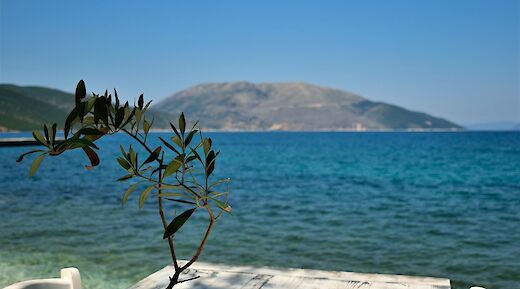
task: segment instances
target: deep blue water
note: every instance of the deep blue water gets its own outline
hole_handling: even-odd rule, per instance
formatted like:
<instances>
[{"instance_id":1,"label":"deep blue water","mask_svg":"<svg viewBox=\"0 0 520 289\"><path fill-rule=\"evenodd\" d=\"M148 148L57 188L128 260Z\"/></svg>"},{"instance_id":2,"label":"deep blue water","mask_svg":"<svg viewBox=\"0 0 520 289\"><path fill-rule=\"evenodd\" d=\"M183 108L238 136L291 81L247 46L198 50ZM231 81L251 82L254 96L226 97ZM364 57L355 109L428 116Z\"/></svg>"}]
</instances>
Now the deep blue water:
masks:
<instances>
[{"instance_id":1,"label":"deep blue water","mask_svg":"<svg viewBox=\"0 0 520 289\"><path fill-rule=\"evenodd\" d=\"M212 262L280 267L294 267L349 271L423 275L450 278L454 288L469 288L470 284L491 288L520 288L520 132L460 132L455 133L212 133L214 142L222 152L215 172L219 177L232 177L232 200L235 215L220 219L200 260ZM124 288L168 264L169 260L167 245L162 239L161 224L153 202L139 211L136 195L131 197L129 206L121 207L120 201L125 185L114 181L122 173L115 160L119 142L130 142L126 137L120 135L100 141L102 165L89 172L82 167L88 162L82 154L70 153L67 158L46 158L35 178L27 178L30 159L18 165L15 157L30 148L0 148L0 287L19 280L57 275L62 266L77 266L81 271L85 288ZM187 257L200 238L204 223L202 216L195 215L189 222L196 230L181 230L177 242L181 255Z\"/></svg>"}]
</instances>

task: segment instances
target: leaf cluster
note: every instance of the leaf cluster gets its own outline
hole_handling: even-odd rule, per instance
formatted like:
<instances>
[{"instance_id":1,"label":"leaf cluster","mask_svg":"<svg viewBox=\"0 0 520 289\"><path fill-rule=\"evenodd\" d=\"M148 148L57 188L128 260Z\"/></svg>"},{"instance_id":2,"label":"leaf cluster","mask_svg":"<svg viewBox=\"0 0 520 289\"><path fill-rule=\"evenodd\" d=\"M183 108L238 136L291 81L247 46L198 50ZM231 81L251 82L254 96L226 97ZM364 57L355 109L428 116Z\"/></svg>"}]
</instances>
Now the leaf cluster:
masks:
<instances>
[{"instance_id":1,"label":"leaf cluster","mask_svg":"<svg viewBox=\"0 0 520 289\"><path fill-rule=\"evenodd\" d=\"M114 90L114 96L107 91L103 94L93 94L87 97L85 84L83 80L80 80L76 87L75 100L75 106L66 118L63 133L64 139L56 141L57 132L55 123L51 126L43 125L43 134L39 131L33 131L33 136L36 142L44 148L30 151L21 155L17 161L21 162L25 156L35 153L40 153L31 166L30 171L30 176L34 175L45 156L57 156L67 151L77 149L82 149L90 161L90 165L85 166L90 169L100 164L100 160L96 151L94 151L99 149L93 142L106 135L110 135L118 132L127 127L138 128L141 122L142 115L147 109L151 102L144 105L143 94L139 98L137 106L130 107L128 102L122 104L115 89ZM149 122L144 120L143 125Z\"/></svg>"},{"instance_id":2,"label":"leaf cluster","mask_svg":"<svg viewBox=\"0 0 520 289\"><path fill-rule=\"evenodd\" d=\"M146 137L141 136L135 131L131 132L133 137L147 150L144 161L140 161L139 155L131 145L127 150L122 145L120 149L121 155L116 159L125 173L119 180L124 181L135 179L138 183L131 184L122 197L122 204L126 203L130 195L139 188L141 183L147 183L146 187L139 195L139 208L143 207L151 192L155 189L157 196L163 200L174 203L176 207L186 209L167 225L163 238L168 238L174 235L198 208L209 210L217 209L219 213L214 216L215 220L223 213L231 213L231 207L228 201L229 185L223 190L216 190L229 182L229 178L210 182L219 152L214 150L211 138L204 137L198 128L196 123L188 129L185 117L182 112L176 124L170 122L170 126L173 133L168 140L159 136L162 145L153 149L148 147Z\"/></svg>"},{"instance_id":3,"label":"leaf cluster","mask_svg":"<svg viewBox=\"0 0 520 289\"><path fill-rule=\"evenodd\" d=\"M26 155L38 153L29 170L29 175L33 176L46 156L59 156L70 150L81 149L91 162L85 168L90 169L99 165L98 147L96 143L100 138L118 133L125 133L133 139L139 149L131 145L126 148L121 144L117 162L126 173L117 180L131 182L122 197L122 204L126 203L133 192L142 189L137 204L142 208L153 192L158 199L162 213L162 201L171 202L173 208L186 209L180 214L175 216L165 227L164 238L171 238L184 224L197 209L204 208L208 213L212 222L220 217L222 213L231 213L231 207L228 202L229 188L229 178L211 181L219 152L214 150L211 138L204 137L196 123L189 128L182 112L176 124L170 123L172 134L169 140L159 137L162 145L151 149L148 137L153 125L153 120L146 119L145 114L151 102L145 103L142 93L138 98L137 102L132 105L128 102L122 103L115 88L112 94L107 91L102 94L93 93L87 97L85 84L82 79L77 85L75 95L75 106L67 116L63 130L63 139L57 140L56 122L50 126L43 125L43 131L34 131L32 135L41 148L24 153L16 160L20 163ZM219 210L215 215L214 209ZM225 185L225 189L220 189Z\"/></svg>"}]
</instances>

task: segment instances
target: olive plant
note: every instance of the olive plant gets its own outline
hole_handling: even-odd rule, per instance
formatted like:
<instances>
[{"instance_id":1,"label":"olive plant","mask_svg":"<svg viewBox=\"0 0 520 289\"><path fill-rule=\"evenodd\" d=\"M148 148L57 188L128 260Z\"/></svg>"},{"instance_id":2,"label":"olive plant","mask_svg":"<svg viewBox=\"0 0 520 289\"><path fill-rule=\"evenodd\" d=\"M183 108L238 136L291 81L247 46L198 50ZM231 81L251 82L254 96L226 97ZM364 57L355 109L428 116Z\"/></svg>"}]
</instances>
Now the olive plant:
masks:
<instances>
[{"instance_id":1,"label":"olive plant","mask_svg":"<svg viewBox=\"0 0 520 289\"><path fill-rule=\"evenodd\" d=\"M33 136L36 142L43 147L23 154L16 160L20 162L26 155L38 153L31 166L28 175L33 176L46 156L59 156L68 150L82 149L90 161L86 168L91 169L100 163L96 141L103 137L118 133L126 134L138 144L140 152L131 145L127 147L120 145L120 155L116 160L126 173L117 180L132 182L122 196L121 201L124 206L133 191L143 188L138 200L138 205L141 209L152 194L157 200L157 208L164 230L163 239L167 240L174 270L166 289L171 288L180 283L198 278L198 276L180 281L180 274L193 264L199 257L218 218L224 213L232 213L228 200L229 190L229 178L212 181L212 175L219 152L214 151L211 138L203 136L196 123L188 129L184 114L181 114L176 124L169 122L173 132L170 141L158 136L162 145L155 147L150 146L149 135L154 120L147 119L145 114L151 102L145 103L142 93L132 107L128 102L122 104L114 88L114 97L108 93L87 95L84 81L80 80L76 87L75 98L75 106L66 118L63 130L64 140L56 140L57 126L56 122L51 126L43 125L43 134L39 131L34 131ZM196 211L205 211L208 217L207 229L192 257L183 263L177 259L175 248L175 234ZM173 216L171 222L167 218L166 209L170 209ZM190 208L179 214L174 213L187 206ZM217 189L226 186L222 191Z\"/></svg>"}]
</instances>

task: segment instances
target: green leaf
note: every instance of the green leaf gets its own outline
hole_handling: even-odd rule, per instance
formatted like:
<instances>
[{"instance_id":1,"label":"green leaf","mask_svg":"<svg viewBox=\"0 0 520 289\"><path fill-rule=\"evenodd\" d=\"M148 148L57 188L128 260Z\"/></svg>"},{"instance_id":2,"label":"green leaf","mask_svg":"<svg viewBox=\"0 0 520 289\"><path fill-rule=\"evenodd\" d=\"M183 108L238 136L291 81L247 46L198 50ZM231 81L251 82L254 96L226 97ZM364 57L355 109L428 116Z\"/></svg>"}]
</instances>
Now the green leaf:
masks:
<instances>
[{"instance_id":1,"label":"green leaf","mask_svg":"<svg viewBox=\"0 0 520 289\"><path fill-rule=\"evenodd\" d=\"M216 156L213 150L211 150L208 154L207 158L206 159L206 175L209 176L210 176L213 171L215 167L215 160Z\"/></svg>"},{"instance_id":2,"label":"green leaf","mask_svg":"<svg viewBox=\"0 0 520 289\"><path fill-rule=\"evenodd\" d=\"M181 114L179 118L179 127L181 134L184 134L185 130L185 124L186 126L184 114L182 111Z\"/></svg>"},{"instance_id":3,"label":"green leaf","mask_svg":"<svg viewBox=\"0 0 520 289\"><path fill-rule=\"evenodd\" d=\"M149 100L145 106L144 106L143 110L147 110L147 109L151 103L152 101L151 99L150 102Z\"/></svg>"},{"instance_id":4,"label":"green leaf","mask_svg":"<svg viewBox=\"0 0 520 289\"><path fill-rule=\"evenodd\" d=\"M99 149L99 147L89 140L84 138L80 139L78 139L79 143L82 143L90 147L97 149Z\"/></svg>"},{"instance_id":5,"label":"green leaf","mask_svg":"<svg viewBox=\"0 0 520 289\"><path fill-rule=\"evenodd\" d=\"M120 157L117 157L117 160L121 167L122 167L126 170L129 170L131 167L131 165L124 159Z\"/></svg>"},{"instance_id":6,"label":"green leaf","mask_svg":"<svg viewBox=\"0 0 520 289\"><path fill-rule=\"evenodd\" d=\"M190 204L196 205L196 203L194 202L180 199L166 198L165 199L167 200L181 203Z\"/></svg>"},{"instance_id":7,"label":"green leaf","mask_svg":"<svg viewBox=\"0 0 520 289\"><path fill-rule=\"evenodd\" d=\"M87 115L89 116L85 116L83 122L84 125L93 125L95 124L95 120L93 116Z\"/></svg>"},{"instance_id":8,"label":"green leaf","mask_svg":"<svg viewBox=\"0 0 520 289\"><path fill-rule=\"evenodd\" d=\"M78 134L85 135L102 135L103 133L97 129L93 128L83 128L78 131Z\"/></svg>"},{"instance_id":9,"label":"green leaf","mask_svg":"<svg viewBox=\"0 0 520 289\"><path fill-rule=\"evenodd\" d=\"M156 148L143 163L141 166L145 164L149 163L156 160L158 157L161 151L161 147L160 146Z\"/></svg>"},{"instance_id":10,"label":"green leaf","mask_svg":"<svg viewBox=\"0 0 520 289\"><path fill-rule=\"evenodd\" d=\"M43 150L39 149L35 149L37 150L33 150L25 153L19 156L17 160L15 161L20 162L21 162L25 156L36 152L43 152Z\"/></svg>"},{"instance_id":11,"label":"green leaf","mask_svg":"<svg viewBox=\"0 0 520 289\"><path fill-rule=\"evenodd\" d=\"M86 90L85 83L83 80L80 80L77 85L75 95L76 105L81 102L82 99L85 98L86 94Z\"/></svg>"},{"instance_id":12,"label":"green leaf","mask_svg":"<svg viewBox=\"0 0 520 289\"><path fill-rule=\"evenodd\" d=\"M71 148L76 148L88 146L97 149L99 149L94 143L84 138L78 139L80 138L70 138L63 143L63 144L68 146Z\"/></svg>"},{"instance_id":13,"label":"green leaf","mask_svg":"<svg viewBox=\"0 0 520 289\"><path fill-rule=\"evenodd\" d=\"M55 122L52 126L51 137L50 142L51 140L51 145L54 145L56 137L56 133L57 125Z\"/></svg>"},{"instance_id":14,"label":"green leaf","mask_svg":"<svg viewBox=\"0 0 520 289\"><path fill-rule=\"evenodd\" d=\"M128 187L128 188L125 192L123 196L121 201L122 203L122 205L124 205L128 199L131 193L138 187L139 183L135 183Z\"/></svg>"},{"instance_id":15,"label":"green leaf","mask_svg":"<svg viewBox=\"0 0 520 289\"><path fill-rule=\"evenodd\" d=\"M83 122L83 119L86 114L85 108L86 110L86 104L83 102L79 102L81 103L78 103L76 107L78 108L78 113L79 111L78 117L79 115L80 122Z\"/></svg>"},{"instance_id":16,"label":"green leaf","mask_svg":"<svg viewBox=\"0 0 520 289\"><path fill-rule=\"evenodd\" d=\"M188 163L198 158L194 155L192 155L190 156L186 159L186 163Z\"/></svg>"},{"instance_id":17,"label":"green leaf","mask_svg":"<svg viewBox=\"0 0 520 289\"><path fill-rule=\"evenodd\" d=\"M167 227L163 236L163 240L170 237L178 231L190 217L196 209L197 208L192 208L175 217L172 221Z\"/></svg>"},{"instance_id":18,"label":"green leaf","mask_svg":"<svg viewBox=\"0 0 520 289\"><path fill-rule=\"evenodd\" d=\"M48 146L45 139L41 133L39 133L41 132L36 130L34 131L33 132L33 136L36 141L41 145L46 146Z\"/></svg>"},{"instance_id":19,"label":"green leaf","mask_svg":"<svg viewBox=\"0 0 520 289\"><path fill-rule=\"evenodd\" d=\"M136 108L134 107L135 108L131 110L129 115L127 117L126 114L126 110L130 108L127 108L129 107L125 108L125 120L121 127L125 127L128 123L132 121L133 117L135 114Z\"/></svg>"},{"instance_id":20,"label":"green leaf","mask_svg":"<svg viewBox=\"0 0 520 289\"><path fill-rule=\"evenodd\" d=\"M116 110L112 102L112 96L110 95L105 95L101 97L104 99L105 99L107 107L109 112L114 113L115 113Z\"/></svg>"},{"instance_id":21,"label":"green leaf","mask_svg":"<svg viewBox=\"0 0 520 289\"><path fill-rule=\"evenodd\" d=\"M142 208L144 204L145 200L146 202L147 197L150 192L155 186L156 185L154 185L147 187L141 194L139 200L139 208Z\"/></svg>"},{"instance_id":22,"label":"green leaf","mask_svg":"<svg viewBox=\"0 0 520 289\"><path fill-rule=\"evenodd\" d=\"M94 109L94 120L96 124L98 124L100 119L102 121L108 126L108 111L106 103L106 99L102 97L98 97L95 102Z\"/></svg>"},{"instance_id":23,"label":"green leaf","mask_svg":"<svg viewBox=\"0 0 520 289\"><path fill-rule=\"evenodd\" d=\"M176 136L172 137L171 136L171 140L181 148L183 147L183 144L180 138Z\"/></svg>"},{"instance_id":24,"label":"green leaf","mask_svg":"<svg viewBox=\"0 0 520 289\"><path fill-rule=\"evenodd\" d=\"M49 133L47 125L44 124L44 129L45 139L47 144L50 144L49 139L50 141Z\"/></svg>"},{"instance_id":25,"label":"green leaf","mask_svg":"<svg viewBox=\"0 0 520 289\"><path fill-rule=\"evenodd\" d=\"M117 181L125 181L133 177L133 175L131 174L127 174L129 175L126 175L117 179Z\"/></svg>"},{"instance_id":26,"label":"green leaf","mask_svg":"<svg viewBox=\"0 0 520 289\"><path fill-rule=\"evenodd\" d=\"M123 120L124 124L122 126L123 128L124 126L127 122L127 121L131 115L132 110L127 106L125 104L124 111L124 118L123 116L124 122Z\"/></svg>"},{"instance_id":27,"label":"green leaf","mask_svg":"<svg viewBox=\"0 0 520 289\"><path fill-rule=\"evenodd\" d=\"M100 161L98 156L96 152L89 147L82 147L83 150L89 159L91 163L91 165L90 166L86 166L87 169L91 169L96 166L99 165Z\"/></svg>"},{"instance_id":28,"label":"green leaf","mask_svg":"<svg viewBox=\"0 0 520 289\"><path fill-rule=\"evenodd\" d=\"M119 98L117 94L115 94L115 106L113 106L117 109L115 110L119 109L120 103L120 102ZM108 96L108 90L106 90L105 93L105 97Z\"/></svg>"},{"instance_id":29,"label":"green leaf","mask_svg":"<svg viewBox=\"0 0 520 289\"><path fill-rule=\"evenodd\" d=\"M230 206L222 202L215 198L212 198L210 197L220 209L228 213L231 213L232 209Z\"/></svg>"},{"instance_id":30,"label":"green leaf","mask_svg":"<svg viewBox=\"0 0 520 289\"><path fill-rule=\"evenodd\" d=\"M155 168L151 166L148 166L142 169L140 169L139 173L142 174L143 174L147 171L152 170ZM165 165L164 167L166 167Z\"/></svg>"},{"instance_id":31,"label":"green leaf","mask_svg":"<svg viewBox=\"0 0 520 289\"><path fill-rule=\"evenodd\" d=\"M136 164L136 155L131 145L130 144L129 153L129 159L131 164L134 165Z\"/></svg>"},{"instance_id":32,"label":"green leaf","mask_svg":"<svg viewBox=\"0 0 520 289\"><path fill-rule=\"evenodd\" d=\"M192 130L188 135L185 140L185 143L184 144L186 148L190 143L195 133L197 133L197 130Z\"/></svg>"},{"instance_id":33,"label":"green leaf","mask_svg":"<svg viewBox=\"0 0 520 289\"><path fill-rule=\"evenodd\" d=\"M76 106L69 114L66 119L64 127L64 134L65 138L67 138L70 131L71 126L73 122L78 116L78 110Z\"/></svg>"},{"instance_id":34,"label":"green leaf","mask_svg":"<svg viewBox=\"0 0 520 289\"><path fill-rule=\"evenodd\" d=\"M120 107L117 111L115 117L115 127L118 128L119 128L123 120L124 116L124 107Z\"/></svg>"},{"instance_id":35,"label":"green leaf","mask_svg":"<svg viewBox=\"0 0 520 289\"><path fill-rule=\"evenodd\" d=\"M89 98L87 102L86 111L89 112L91 111L95 104L95 102L96 98L92 97L93 98Z\"/></svg>"},{"instance_id":36,"label":"green leaf","mask_svg":"<svg viewBox=\"0 0 520 289\"><path fill-rule=\"evenodd\" d=\"M179 155L173 160L169 163L164 172L163 176L166 177L178 171L182 164L182 161L183 155Z\"/></svg>"},{"instance_id":37,"label":"green leaf","mask_svg":"<svg viewBox=\"0 0 520 289\"><path fill-rule=\"evenodd\" d=\"M84 138L89 141L93 142L97 140L103 136L101 135L105 134L101 131L99 131L103 134L97 135L85 135Z\"/></svg>"},{"instance_id":38,"label":"green leaf","mask_svg":"<svg viewBox=\"0 0 520 289\"><path fill-rule=\"evenodd\" d=\"M170 144L167 142L161 137L158 138L166 145L164 146L166 146L171 150L178 154L179 156L180 154L181 153Z\"/></svg>"},{"instance_id":39,"label":"green leaf","mask_svg":"<svg viewBox=\"0 0 520 289\"><path fill-rule=\"evenodd\" d=\"M210 150L212 145L212 141L211 138L205 138L203 141L203 147L205 155L207 155Z\"/></svg>"},{"instance_id":40,"label":"green leaf","mask_svg":"<svg viewBox=\"0 0 520 289\"><path fill-rule=\"evenodd\" d=\"M177 136L177 137L181 138L181 137L176 127L170 122L170 125L172 129Z\"/></svg>"},{"instance_id":41,"label":"green leaf","mask_svg":"<svg viewBox=\"0 0 520 289\"><path fill-rule=\"evenodd\" d=\"M45 156L45 154L41 154L34 160L30 167L29 174L30 177L32 177L35 173L39 167Z\"/></svg>"},{"instance_id":42,"label":"green leaf","mask_svg":"<svg viewBox=\"0 0 520 289\"><path fill-rule=\"evenodd\" d=\"M144 104L144 97L142 93L139 97L138 102L138 106L142 111Z\"/></svg>"},{"instance_id":43,"label":"green leaf","mask_svg":"<svg viewBox=\"0 0 520 289\"><path fill-rule=\"evenodd\" d=\"M124 158L128 160L127 158L127 154L122 145L120 145L120 150Z\"/></svg>"},{"instance_id":44,"label":"green leaf","mask_svg":"<svg viewBox=\"0 0 520 289\"><path fill-rule=\"evenodd\" d=\"M210 185L209 187L211 188L222 183L228 183L228 185L231 181L231 179L229 178L224 178L226 179L222 179L218 180L211 184Z\"/></svg>"},{"instance_id":45,"label":"green leaf","mask_svg":"<svg viewBox=\"0 0 520 289\"><path fill-rule=\"evenodd\" d=\"M145 118L143 125L143 129L146 135L147 134L148 134L149 131L151 126L151 122L150 124Z\"/></svg>"},{"instance_id":46,"label":"green leaf","mask_svg":"<svg viewBox=\"0 0 520 289\"><path fill-rule=\"evenodd\" d=\"M194 155L199 161L203 166L204 164L204 163L202 159L199 154L198 154L196 150L195 150L190 147L191 152L194 154Z\"/></svg>"},{"instance_id":47,"label":"green leaf","mask_svg":"<svg viewBox=\"0 0 520 289\"><path fill-rule=\"evenodd\" d=\"M136 121L139 122L140 122L140 121L142 117L142 110L138 108L135 109L135 113Z\"/></svg>"},{"instance_id":48,"label":"green leaf","mask_svg":"<svg viewBox=\"0 0 520 289\"><path fill-rule=\"evenodd\" d=\"M196 126L197 126L199 121L197 120L192 127L191 130L194 130Z\"/></svg>"}]
</instances>

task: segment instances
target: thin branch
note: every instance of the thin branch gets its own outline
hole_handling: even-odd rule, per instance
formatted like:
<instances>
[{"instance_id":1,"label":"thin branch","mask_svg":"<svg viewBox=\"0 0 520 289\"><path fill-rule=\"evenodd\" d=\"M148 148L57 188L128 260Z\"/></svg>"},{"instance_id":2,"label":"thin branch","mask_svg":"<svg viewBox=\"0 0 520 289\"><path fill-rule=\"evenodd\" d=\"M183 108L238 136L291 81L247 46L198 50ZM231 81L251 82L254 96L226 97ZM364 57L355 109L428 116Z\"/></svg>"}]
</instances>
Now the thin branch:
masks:
<instances>
[{"instance_id":1,"label":"thin branch","mask_svg":"<svg viewBox=\"0 0 520 289\"><path fill-rule=\"evenodd\" d=\"M138 176L158 184L158 202L159 212L164 229L166 230L168 224L167 224L163 208L161 192L162 192L162 171L161 167L163 163L164 159L164 151L161 158L156 160L159 164L159 182L152 179L142 175L136 172ZM176 271L180 270L177 260L174 247L173 239L171 236L167 238L172 259ZM144 141L143 141L126 129L123 128L122 131L123 131L137 141L150 153L153 151L148 147Z\"/></svg>"},{"instance_id":2,"label":"thin branch","mask_svg":"<svg viewBox=\"0 0 520 289\"><path fill-rule=\"evenodd\" d=\"M177 282L177 284L185 282L194 280L200 278L200 276L197 276L183 280Z\"/></svg>"},{"instance_id":3,"label":"thin branch","mask_svg":"<svg viewBox=\"0 0 520 289\"><path fill-rule=\"evenodd\" d=\"M180 186L181 186L196 196L196 197L201 198L201 196L191 188L190 187L185 185L183 181L182 183L177 177L177 181L178 181Z\"/></svg>"},{"instance_id":4,"label":"thin branch","mask_svg":"<svg viewBox=\"0 0 520 289\"><path fill-rule=\"evenodd\" d=\"M159 182L158 191L158 204L159 212L164 229L165 231L168 225L165 218L162 202L162 195L161 197L162 189L161 185ZM174 266L176 271L178 271L179 267L176 256L172 236L168 237L168 242L172 259ZM163 169L159 168L159 181L162 181L162 170ZM161 158L161 164L162 162L164 157L164 153L163 151Z\"/></svg>"},{"instance_id":5,"label":"thin branch","mask_svg":"<svg viewBox=\"0 0 520 289\"><path fill-rule=\"evenodd\" d=\"M181 271L185 270L187 268L193 264L199 257L211 232L213 226L215 222L215 218L213 213L211 209L206 205L205 207L207 210L210 217L210 220L205 234L200 244L195 253L188 263L186 263L182 268L181 266Z\"/></svg>"},{"instance_id":6,"label":"thin branch","mask_svg":"<svg viewBox=\"0 0 520 289\"><path fill-rule=\"evenodd\" d=\"M124 128L121 129L121 130L126 133L141 144L149 153L152 153L152 150L147 146L145 142L144 142L135 135L131 133L131 132ZM161 164L163 163L159 161Z\"/></svg>"}]
</instances>

